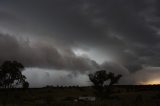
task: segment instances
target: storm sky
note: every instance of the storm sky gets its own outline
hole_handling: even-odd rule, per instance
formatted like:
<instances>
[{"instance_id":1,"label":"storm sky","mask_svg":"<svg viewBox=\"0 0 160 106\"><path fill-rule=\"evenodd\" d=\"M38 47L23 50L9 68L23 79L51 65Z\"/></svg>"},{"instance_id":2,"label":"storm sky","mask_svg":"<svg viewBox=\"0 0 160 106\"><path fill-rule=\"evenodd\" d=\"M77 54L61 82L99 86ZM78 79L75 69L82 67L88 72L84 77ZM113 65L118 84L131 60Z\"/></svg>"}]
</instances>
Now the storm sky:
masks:
<instances>
[{"instance_id":1,"label":"storm sky","mask_svg":"<svg viewBox=\"0 0 160 106\"><path fill-rule=\"evenodd\" d=\"M0 0L0 63L6 60L16 60L22 63L26 68L23 73L25 74L32 87L39 87L49 85L91 85L87 76L90 73L103 69L118 74L122 74L123 76L119 84L143 84L148 81L158 79L158 75L160 74L160 22L160 0Z\"/></svg>"}]
</instances>

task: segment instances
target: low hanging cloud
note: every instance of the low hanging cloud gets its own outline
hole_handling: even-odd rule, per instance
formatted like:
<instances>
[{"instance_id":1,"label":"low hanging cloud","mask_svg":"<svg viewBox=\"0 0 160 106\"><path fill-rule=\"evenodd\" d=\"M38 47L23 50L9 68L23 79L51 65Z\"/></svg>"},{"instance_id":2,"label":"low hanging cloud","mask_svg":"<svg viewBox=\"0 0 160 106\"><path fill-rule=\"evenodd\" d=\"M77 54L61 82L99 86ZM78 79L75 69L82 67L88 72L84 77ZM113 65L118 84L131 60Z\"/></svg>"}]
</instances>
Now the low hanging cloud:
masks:
<instances>
[{"instance_id":1,"label":"low hanging cloud","mask_svg":"<svg viewBox=\"0 0 160 106\"><path fill-rule=\"evenodd\" d=\"M0 34L0 63L6 60L16 60L22 62L27 67L49 68L49 69L64 70L73 72L76 71L82 73L105 69L117 73L123 74L123 79L120 83L127 83L134 84L140 80L134 80L135 77L147 72L145 67L160 67L160 36L160 17L159 13L160 9L159 5L160 1L158 0L117 0L119 1L111 0L73 0L41 0L35 1L27 0L23 1L15 0L14 1L10 0L0 0L0 31L9 34L9 35ZM87 49L86 51L88 56L79 56L73 51L77 49ZM21 39L18 37L25 37L30 37L30 40ZM91 56L90 52L87 51L93 51ZM148 74L146 75L150 78Z\"/></svg>"},{"instance_id":2,"label":"low hanging cloud","mask_svg":"<svg viewBox=\"0 0 160 106\"><path fill-rule=\"evenodd\" d=\"M137 84L159 84L160 82L160 77L159 79L160 71L160 67L146 67L141 70L136 72L137 73L132 74L132 76L134 80L136 83Z\"/></svg>"},{"instance_id":3,"label":"low hanging cloud","mask_svg":"<svg viewBox=\"0 0 160 106\"><path fill-rule=\"evenodd\" d=\"M62 71L57 70L53 69L34 68L33 68L34 67L30 68L26 68L24 72L23 70L23 76L24 74L27 78L27 80L30 84L30 87L44 87L48 85L53 86L77 86L75 85L82 86L88 86L92 85L92 83L89 79L88 74L79 72L78 73L74 73L71 71L62 70ZM120 80L118 84L124 84L122 85L133 84L137 84L138 80L135 80L137 81L136 83L134 78L134 77L138 75L132 76L135 74L130 74L129 71L122 66L118 64L114 63L104 63L101 69L105 69L108 72L112 72L116 74L114 75L121 74L123 76ZM91 71L90 73L92 73ZM35 77L36 75L36 79Z\"/></svg>"},{"instance_id":4,"label":"low hanging cloud","mask_svg":"<svg viewBox=\"0 0 160 106\"><path fill-rule=\"evenodd\" d=\"M26 68L24 72L23 71L23 76L24 74L27 78L27 80L30 84L30 87L44 87L48 85L53 86L78 86L76 85L81 86L87 86L91 84L91 82L89 80L88 76L85 74L80 73L75 75L76 74L74 74L70 71L63 71L63 70L59 72L58 70L51 70L39 68Z\"/></svg>"},{"instance_id":5,"label":"low hanging cloud","mask_svg":"<svg viewBox=\"0 0 160 106\"><path fill-rule=\"evenodd\" d=\"M19 61L27 67L34 67L45 68L62 70L81 71L79 72L94 70L98 68L98 64L94 61L86 57L76 56L71 50L67 53L62 55L55 47L55 44L54 46L44 42L43 43L39 41L37 42L31 43L33 42L22 40L24 39L19 40L13 36L0 34L0 51L1 49L0 57L0 61L1 63L6 60L15 60Z\"/></svg>"},{"instance_id":6,"label":"low hanging cloud","mask_svg":"<svg viewBox=\"0 0 160 106\"><path fill-rule=\"evenodd\" d=\"M42 87L48 85L55 85L53 86L60 85L60 86L64 85L68 86L69 85L77 85L84 86L91 85L90 81L89 81L87 73L90 73L95 71L104 69L108 72L112 72L116 74L122 74L123 77L120 80L119 84L144 84L148 81L152 79L157 79L158 77L157 70L158 72L159 68L141 69L138 71L134 73L130 73L130 72L127 67L124 66L118 63L112 62L104 62L103 64L99 64L85 56L84 57L80 56L76 56L71 50L65 54L58 51L58 49L47 43L38 42L34 42L27 40L21 39L21 40L15 37L14 36L1 34L0 37L0 51L1 49L0 58L0 63L1 63L6 60L15 60L19 61L26 66L26 70L23 73L27 78L31 85L31 87ZM34 77L36 74L37 78L35 79ZM141 77L145 75L147 77ZM61 70L63 71L58 71Z\"/></svg>"},{"instance_id":7,"label":"low hanging cloud","mask_svg":"<svg viewBox=\"0 0 160 106\"><path fill-rule=\"evenodd\" d=\"M71 71L66 71L62 70L62 71L51 69L52 70L40 68L26 68L24 72L23 70L23 74L27 77L27 81L30 83L30 87L44 87L48 85L53 86L77 86L75 85L82 86L88 86L92 85L91 81L89 79L88 75L84 73L81 73L75 74ZM113 72L117 75L118 74L122 74L122 78L120 80L118 84L126 85L135 84L159 84L160 80L159 76L160 74L160 67L147 67L141 70L134 73L129 73L129 71L122 66L116 63L106 63L104 64L102 69L104 69L108 72ZM36 79L35 77L36 75Z\"/></svg>"},{"instance_id":8,"label":"low hanging cloud","mask_svg":"<svg viewBox=\"0 0 160 106\"><path fill-rule=\"evenodd\" d=\"M117 63L110 62L106 62L102 64L99 64L95 61L91 59L86 56L82 55L76 56L72 50L70 49L66 49L68 50L64 52L64 48L63 47L63 52L62 54L60 48L57 49L52 45L48 43L44 42L33 42L29 40L21 39L17 38L14 36L2 34L0 36L0 51L1 49L0 58L0 63L1 63L6 60L16 60L22 63L26 68L26 70L22 73L27 76L28 81L34 86L31 87L37 87L49 85L79 85L90 85L88 77L88 75L86 74L96 71L104 69L108 71L109 72L113 72L116 74L122 74L123 78L120 80L120 84L126 84L133 83L131 78L130 76L130 72L123 66ZM55 78L53 79L45 79L48 78L51 76ZM58 73L62 76L61 77L57 74L59 70L63 70ZM34 78L34 77L36 73L37 78L35 81ZM44 83L39 83L39 81L41 81ZM65 81L65 84L61 82ZM53 72L49 71L53 70ZM56 80L56 82L53 81Z\"/></svg>"},{"instance_id":9,"label":"low hanging cloud","mask_svg":"<svg viewBox=\"0 0 160 106\"><path fill-rule=\"evenodd\" d=\"M86 47L93 48L98 51L108 54L113 54L117 61L129 69L129 71L133 72L141 69L143 65L160 66L160 57L158 52L160 51L159 42L160 38L159 37L159 2L158 0L120 0L116 1L112 0L102 0L98 1L88 0L75 0L77 1L69 0L70 1L62 0L47 0L31 1L29 0L25 1L21 1L15 0L15 2L2 0L3 2L0 3L1 8L0 9L0 22L4 22L0 26L0 30L7 31L12 34L20 34L33 37L41 38L49 38L51 43L53 39L60 40L63 45L68 46L69 51L71 46L76 48L77 46L81 48ZM43 49L45 47L37 47Z\"/></svg>"},{"instance_id":10,"label":"low hanging cloud","mask_svg":"<svg viewBox=\"0 0 160 106\"><path fill-rule=\"evenodd\" d=\"M32 87L40 87L48 85L80 85L84 86L92 84L89 82L88 75L86 74L91 73L100 70L105 70L108 72L112 72L116 74L122 74L123 77L120 80L119 84L137 84L140 82L144 82L154 77L154 72L153 74L152 72L153 76L149 76L150 72L145 69L140 68L139 71L132 73L128 69L128 67L127 67L122 64L110 61L99 64L95 61L86 56L82 55L77 56L71 49L67 48L65 52L64 51L65 49L63 48L63 52L62 54L60 48L56 49L55 46L45 42L33 42L29 40L21 39L17 38L14 36L4 34L0 34L0 51L1 49L0 58L0 63L1 63L6 60L16 60L22 63L26 68L26 70L22 73L27 76L27 80L31 83ZM38 79L34 80L34 77L36 73L37 78ZM143 74L145 74L146 78L142 78ZM47 78L51 77L50 78L52 79L45 79ZM41 81L44 83L39 83ZM61 83L64 81L66 83ZM155 72L158 70L154 71ZM54 77L53 79L51 78Z\"/></svg>"}]
</instances>

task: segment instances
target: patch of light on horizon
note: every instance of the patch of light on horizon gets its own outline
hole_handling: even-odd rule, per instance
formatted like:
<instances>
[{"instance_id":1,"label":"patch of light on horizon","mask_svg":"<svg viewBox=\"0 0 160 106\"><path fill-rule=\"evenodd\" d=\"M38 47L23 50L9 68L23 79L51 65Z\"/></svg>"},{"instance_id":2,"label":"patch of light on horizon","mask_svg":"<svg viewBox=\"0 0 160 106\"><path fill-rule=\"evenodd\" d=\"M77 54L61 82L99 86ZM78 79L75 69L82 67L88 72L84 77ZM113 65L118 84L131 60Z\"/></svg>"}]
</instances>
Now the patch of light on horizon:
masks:
<instances>
[{"instance_id":1,"label":"patch of light on horizon","mask_svg":"<svg viewBox=\"0 0 160 106\"><path fill-rule=\"evenodd\" d=\"M151 80L146 81L142 82L139 82L139 84L146 85L159 85L160 83L160 79L153 79Z\"/></svg>"}]
</instances>

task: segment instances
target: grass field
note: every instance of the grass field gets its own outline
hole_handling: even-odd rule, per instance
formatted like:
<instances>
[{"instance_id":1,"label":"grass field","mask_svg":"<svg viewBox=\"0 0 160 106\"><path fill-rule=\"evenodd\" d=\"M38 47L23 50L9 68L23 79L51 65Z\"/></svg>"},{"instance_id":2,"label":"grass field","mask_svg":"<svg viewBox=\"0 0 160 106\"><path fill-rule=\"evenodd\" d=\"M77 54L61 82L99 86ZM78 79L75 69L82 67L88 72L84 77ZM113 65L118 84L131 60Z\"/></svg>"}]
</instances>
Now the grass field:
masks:
<instances>
[{"instance_id":1,"label":"grass field","mask_svg":"<svg viewBox=\"0 0 160 106\"><path fill-rule=\"evenodd\" d=\"M0 106L48 106L160 106L160 90L159 86L114 86L112 89L112 95L108 98L102 99L96 98L96 101L92 102L88 102L80 101L76 102L71 100L67 100L68 97L77 98L80 96L96 96L94 95L94 91L95 90L90 87L75 87L65 88L67 87L61 88L63 87L55 88L57 87L49 88L29 89L11 89L7 90L3 89L0 90Z\"/></svg>"}]
</instances>

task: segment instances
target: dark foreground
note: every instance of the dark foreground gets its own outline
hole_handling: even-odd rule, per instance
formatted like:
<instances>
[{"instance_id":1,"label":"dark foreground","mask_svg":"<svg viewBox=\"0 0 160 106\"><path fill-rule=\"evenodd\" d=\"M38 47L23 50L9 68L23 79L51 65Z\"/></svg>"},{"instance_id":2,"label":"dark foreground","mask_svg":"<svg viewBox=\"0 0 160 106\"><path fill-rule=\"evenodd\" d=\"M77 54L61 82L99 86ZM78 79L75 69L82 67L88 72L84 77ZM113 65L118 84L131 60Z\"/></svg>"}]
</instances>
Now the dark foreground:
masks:
<instances>
[{"instance_id":1,"label":"dark foreground","mask_svg":"<svg viewBox=\"0 0 160 106\"><path fill-rule=\"evenodd\" d=\"M7 90L3 89L0 90L0 106L160 106L160 86L156 85L157 86L114 86L112 89L112 93L110 97L103 99L96 98L96 100L94 101L83 101L77 100L77 98L90 96L91 97L95 97L94 92L94 90L90 87L51 87L35 89L11 89Z\"/></svg>"}]
</instances>

